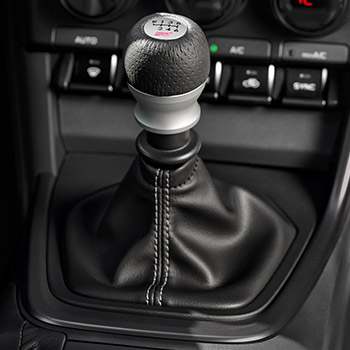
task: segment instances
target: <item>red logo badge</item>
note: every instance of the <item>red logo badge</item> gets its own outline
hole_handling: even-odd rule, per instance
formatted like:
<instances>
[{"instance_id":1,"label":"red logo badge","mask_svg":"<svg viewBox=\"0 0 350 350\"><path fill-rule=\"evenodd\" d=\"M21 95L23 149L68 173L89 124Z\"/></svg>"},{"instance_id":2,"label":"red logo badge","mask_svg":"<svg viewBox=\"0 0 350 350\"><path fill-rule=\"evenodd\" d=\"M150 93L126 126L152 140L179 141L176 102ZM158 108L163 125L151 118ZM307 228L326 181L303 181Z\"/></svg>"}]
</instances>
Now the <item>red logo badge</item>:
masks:
<instances>
[{"instance_id":1,"label":"red logo badge","mask_svg":"<svg viewBox=\"0 0 350 350\"><path fill-rule=\"evenodd\" d=\"M155 36L159 36L166 37L172 34L172 32L157 32L153 35Z\"/></svg>"}]
</instances>

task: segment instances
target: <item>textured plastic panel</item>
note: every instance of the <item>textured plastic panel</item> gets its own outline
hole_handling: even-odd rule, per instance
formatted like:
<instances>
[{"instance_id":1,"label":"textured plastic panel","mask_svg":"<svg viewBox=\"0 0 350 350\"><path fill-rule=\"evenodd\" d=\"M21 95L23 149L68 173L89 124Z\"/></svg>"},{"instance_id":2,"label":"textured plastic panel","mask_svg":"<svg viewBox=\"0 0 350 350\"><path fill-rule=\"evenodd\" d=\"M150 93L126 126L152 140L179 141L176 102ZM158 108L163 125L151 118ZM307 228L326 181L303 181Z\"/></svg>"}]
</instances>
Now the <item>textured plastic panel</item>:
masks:
<instances>
[{"instance_id":1,"label":"textured plastic panel","mask_svg":"<svg viewBox=\"0 0 350 350\"><path fill-rule=\"evenodd\" d=\"M339 122L343 113L339 111L326 112L320 110L310 111L238 106L216 105L202 103L202 117L196 128L203 143L201 156L206 159L220 161L302 168L317 168L322 169L328 166L339 131ZM141 131L133 117L134 100L124 99L117 100L96 96L87 99L82 96L62 95L60 99L61 123L61 129L66 147L71 152L90 152L135 154L136 150L134 145L137 135Z\"/></svg>"}]
</instances>

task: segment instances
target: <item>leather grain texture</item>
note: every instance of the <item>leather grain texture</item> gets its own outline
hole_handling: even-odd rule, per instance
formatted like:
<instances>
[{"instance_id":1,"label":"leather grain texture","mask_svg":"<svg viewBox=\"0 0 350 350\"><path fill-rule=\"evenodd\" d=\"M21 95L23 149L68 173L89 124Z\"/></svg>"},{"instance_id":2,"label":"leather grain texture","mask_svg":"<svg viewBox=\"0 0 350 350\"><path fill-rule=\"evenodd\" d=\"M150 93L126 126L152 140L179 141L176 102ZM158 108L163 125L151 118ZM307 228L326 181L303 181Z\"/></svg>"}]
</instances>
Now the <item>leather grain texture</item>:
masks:
<instances>
[{"instance_id":1,"label":"leather grain texture","mask_svg":"<svg viewBox=\"0 0 350 350\"><path fill-rule=\"evenodd\" d=\"M296 229L287 217L273 204L259 198L241 187L237 187L212 179L201 159L194 160L175 170L157 169L146 164L138 157L115 193L113 188L107 188L84 199L70 213L66 223L65 242L65 267L66 281L70 289L80 295L123 302L184 308L219 310L236 309L251 303L264 288L280 264L296 234Z\"/></svg>"},{"instance_id":2,"label":"leather grain texture","mask_svg":"<svg viewBox=\"0 0 350 350\"><path fill-rule=\"evenodd\" d=\"M61 333L51 331L41 328L36 327L25 321L22 325L20 330L19 337L19 345L18 350L64 350L65 336Z\"/></svg>"},{"instance_id":3,"label":"leather grain texture","mask_svg":"<svg viewBox=\"0 0 350 350\"><path fill-rule=\"evenodd\" d=\"M64 334L59 332L37 327L34 325L23 319L17 305L16 294L16 290L15 286L10 286L4 290L2 290L0 308L1 312L0 323L0 349L13 350L63 350L66 342L66 338Z\"/></svg>"},{"instance_id":4,"label":"leather grain texture","mask_svg":"<svg viewBox=\"0 0 350 350\"><path fill-rule=\"evenodd\" d=\"M128 35L125 46L124 64L129 83L138 90L151 95L160 96L170 96L183 94L192 91L204 83L209 75L210 65L210 56L208 44L205 35L199 26L191 20L182 16L167 13L167 17L178 18L187 24L188 30L184 36L176 40L171 40L167 41L154 39L145 34L143 28L146 22L151 19L154 15L148 16L137 22Z\"/></svg>"}]
</instances>

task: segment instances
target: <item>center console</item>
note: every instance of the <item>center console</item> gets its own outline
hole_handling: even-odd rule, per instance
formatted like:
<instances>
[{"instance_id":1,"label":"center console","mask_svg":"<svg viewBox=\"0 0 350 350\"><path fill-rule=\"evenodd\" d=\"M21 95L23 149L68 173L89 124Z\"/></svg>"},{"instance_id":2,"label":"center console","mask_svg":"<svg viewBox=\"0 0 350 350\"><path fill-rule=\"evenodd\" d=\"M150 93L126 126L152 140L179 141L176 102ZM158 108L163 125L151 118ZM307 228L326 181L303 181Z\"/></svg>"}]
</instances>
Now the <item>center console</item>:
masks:
<instances>
[{"instance_id":1,"label":"center console","mask_svg":"<svg viewBox=\"0 0 350 350\"><path fill-rule=\"evenodd\" d=\"M141 1L73 0L25 0L13 5L12 18L22 24L13 36L23 41L23 48L16 52L17 80L26 93L17 95L22 107L18 119L31 147L22 147L22 178L24 202L34 195L29 236L26 277L19 289L19 301L22 313L31 323L66 333L68 349L87 349L95 343L107 349L117 346L164 348L219 348L225 344L235 349L267 349L275 341L286 349L296 349L292 341L307 342L294 328L292 318L305 320L305 311L322 306L331 311L332 302L324 305L325 293L335 290L334 272L339 266L332 259L334 250L342 254L348 204L349 142L347 83L349 79L349 6L347 0L260 0ZM181 38L180 20L172 12L193 19L200 25L208 41L197 46L205 51L173 70L165 52L154 62L147 56L143 65L134 59L145 52L130 51L130 30L141 18L158 12L170 14L165 19L152 17L150 27L154 36ZM200 84L202 89L193 99L199 98L202 116L191 120L185 112L162 110L159 101L195 91ZM186 84L192 89L180 91L177 83L168 91L182 69L192 64L194 73ZM327 313L318 315L318 333L328 323ZM171 193L170 210L172 220L167 227L167 194ZM164 86L158 77L165 70L170 77ZM162 213L162 225L153 222L155 212ZM209 74L202 79L201 69L207 62ZM152 117L169 113L169 121ZM139 104L134 121L135 96ZM20 21L13 14L26 13ZM176 272L167 270L168 260ZM200 149L197 133L203 142ZM137 152L142 156L134 162Z\"/></svg>"}]
</instances>

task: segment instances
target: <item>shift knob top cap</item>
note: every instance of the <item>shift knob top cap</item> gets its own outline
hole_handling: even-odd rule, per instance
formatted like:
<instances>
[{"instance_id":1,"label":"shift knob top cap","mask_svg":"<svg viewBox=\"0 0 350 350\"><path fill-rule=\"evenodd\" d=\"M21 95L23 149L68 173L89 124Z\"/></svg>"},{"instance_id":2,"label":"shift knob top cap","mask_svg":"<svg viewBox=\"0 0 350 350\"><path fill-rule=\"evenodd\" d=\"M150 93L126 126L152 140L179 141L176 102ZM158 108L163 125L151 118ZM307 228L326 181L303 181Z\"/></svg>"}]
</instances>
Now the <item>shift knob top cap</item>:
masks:
<instances>
[{"instance_id":1,"label":"shift knob top cap","mask_svg":"<svg viewBox=\"0 0 350 350\"><path fill-rule=\"evenodd\" d=\"M210 66L210 54L207 40L201 28L193 21L183 16L167 13L156 13L142 19L134 25L127 37L124 64L129 84L134 88L146 94L157 96L171 96L184 94L192 91L204 84L209 74Z\"/></svg>"}]
</instances>

